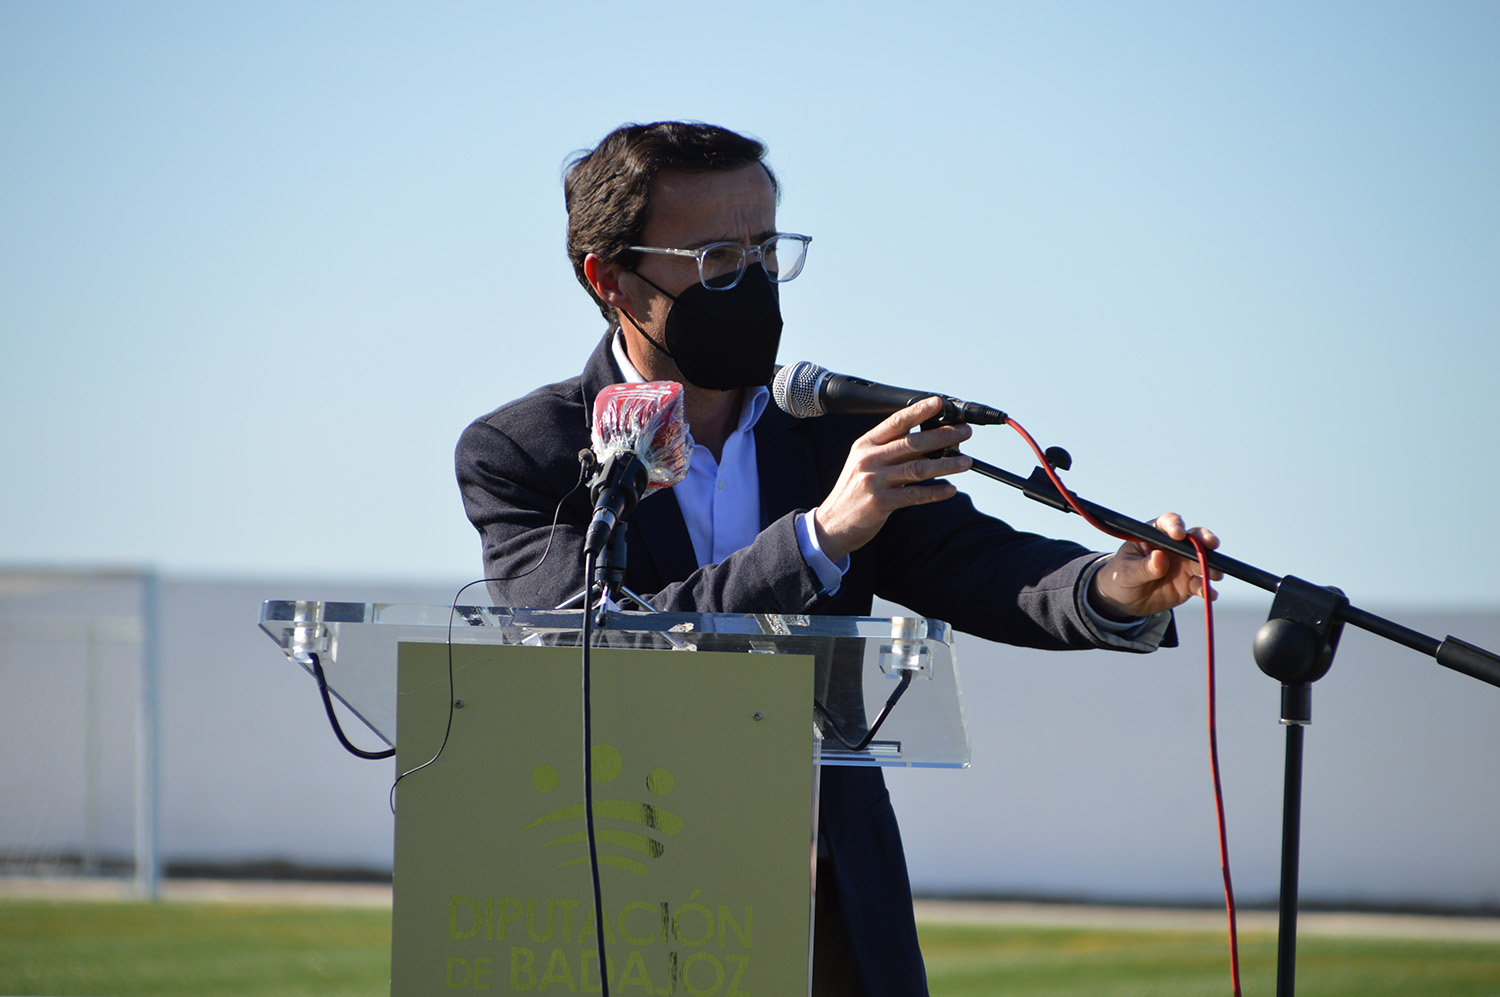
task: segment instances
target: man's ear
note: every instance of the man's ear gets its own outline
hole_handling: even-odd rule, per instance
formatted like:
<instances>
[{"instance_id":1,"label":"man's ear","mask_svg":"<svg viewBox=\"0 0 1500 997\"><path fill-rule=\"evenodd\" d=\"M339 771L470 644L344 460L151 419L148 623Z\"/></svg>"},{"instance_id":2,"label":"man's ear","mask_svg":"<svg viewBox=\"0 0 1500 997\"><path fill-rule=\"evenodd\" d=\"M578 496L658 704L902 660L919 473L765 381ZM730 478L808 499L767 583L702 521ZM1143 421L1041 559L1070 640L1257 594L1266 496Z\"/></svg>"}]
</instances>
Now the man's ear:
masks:
<instances>
[{"instance_id":1,"label":"man's ear","mask_svg":"<svg viewBox=\"0 0 1500 997\"><path fill-rule=\"evenodd\" d=\"M629 297L620 285L620 278L623 270L618 264L605 261L590 252L583 261L584 274L594 292L606 305L618 309L625 309L629 302Z\"/></svg>"}]
</instances>

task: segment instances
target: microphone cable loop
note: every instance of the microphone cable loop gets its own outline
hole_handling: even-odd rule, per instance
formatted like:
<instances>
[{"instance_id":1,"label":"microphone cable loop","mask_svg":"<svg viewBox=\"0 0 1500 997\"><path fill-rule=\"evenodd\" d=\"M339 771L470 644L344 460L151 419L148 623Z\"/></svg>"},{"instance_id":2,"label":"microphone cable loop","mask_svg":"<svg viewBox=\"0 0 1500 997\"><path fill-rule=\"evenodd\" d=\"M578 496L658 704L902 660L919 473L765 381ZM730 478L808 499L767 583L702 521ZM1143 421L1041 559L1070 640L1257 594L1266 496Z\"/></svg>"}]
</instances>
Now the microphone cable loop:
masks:
<instances>
[{"instance_id":1,"label":"microphone cable loop","mask_svg":"<svg viewBox=\"0 0 1500 997\"><path fill-rule=\"evenodd\" d=\"M851 740L824 705L815 699L813 704L815 714L822 720L836 740L853 753L862 751L870 744L897 703L909 688L915 672L909 669L903 669L900 680L882 709L861 739Z\"/></svg>"},{"instance_id":2,"label":"microphone cable loop","mask_svg":"<svg viewBox=\"0 0 1500 997\"><path fill-rule=\"evenodd\" d=\"M393 757L396 751L393 747L375 751L362 749L353 744L344 731L335 713L327 680L318 653L312 652L307 655L311 662L314 675L329 722L338 741L349 753L366 760L380 760Z\"/></svg>"}]
</instances>

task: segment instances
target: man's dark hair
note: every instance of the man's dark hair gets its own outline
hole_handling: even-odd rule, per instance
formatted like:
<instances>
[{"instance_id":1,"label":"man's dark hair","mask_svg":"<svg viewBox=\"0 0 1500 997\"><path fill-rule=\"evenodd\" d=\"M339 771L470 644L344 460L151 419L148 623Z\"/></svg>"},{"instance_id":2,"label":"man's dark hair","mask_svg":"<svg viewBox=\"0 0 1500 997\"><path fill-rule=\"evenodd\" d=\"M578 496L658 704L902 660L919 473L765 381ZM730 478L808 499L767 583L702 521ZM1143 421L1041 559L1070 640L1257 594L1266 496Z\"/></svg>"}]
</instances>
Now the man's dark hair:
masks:
<instances>
[{"instance_id":1,"label":"man's dark hair","mask_svg":"<svg viewBox=\"0 0 1500 997\"><path fill-rule=\"evenodd\" d=\"M584 273L584 259L591 252L604 261L633 265L638 255L627 248L639 244L649 211L651 188L656 177L665 170L696 172L737 169L760 163L779 197L779 187L774 174L764 162L764 144L719 126L687 122L659 122L650 124L626 124L612 132L593 149L578 155L567 164L564 176L565 203L568 213L567 250L577 278L595 299L607 321L615 321L613 309L597 298Z\"/></svg>"}]
</instances>

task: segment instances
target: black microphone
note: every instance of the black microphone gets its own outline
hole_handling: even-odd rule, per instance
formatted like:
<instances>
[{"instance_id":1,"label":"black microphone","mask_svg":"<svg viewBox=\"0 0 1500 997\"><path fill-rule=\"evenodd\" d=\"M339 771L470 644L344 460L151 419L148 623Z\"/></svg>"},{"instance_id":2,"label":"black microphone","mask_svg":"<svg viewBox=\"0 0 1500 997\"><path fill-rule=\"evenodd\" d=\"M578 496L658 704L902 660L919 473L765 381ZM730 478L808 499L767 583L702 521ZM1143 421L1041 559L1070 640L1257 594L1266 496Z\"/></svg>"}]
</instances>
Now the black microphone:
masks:
<instances>
[{"instance_id":1,"label":"black microphone","mask_svg":"<svg viewBox=\"0 0 1500 997\"><path fill-rule=\"evenodd\" d=\"M595 501L594 512L585 537L585 553L599 554L607 544L617 522L630 514L646 489L650 469L638 453L626 450L614 453L607 457L592 484L591 494Z\"/></svg>"},{"instance_id":2,"label":"black microphone","mask_svg":"<svg viewBox=\"0 0 1500 997\"><path fill-rule=\"evenodd\" d=\"M834 373L805 360L778 368L771 386L772 399L782 410L799 419L837 413L883 415L895 412L928 397L936 396L944 400L942 417L945 422L961 422L979 425L1004 424L1008 419L1004 412L982 404L964 401L935 392L921 391L877 383L851 376Z\"/></svg>"},{"instance_id":3,"label":"black microphone","mask_svg":"<svg viewBox=\"0 0 1500 997\"><path fill-rule=\"evenodd\" d=\"M591 451L599 470L590 483L596 507L585 537L585 552L597 554L603 551L618 522L629 515L646 491L674 485L685 478L690 454L681 385L673 381L610 385L595 400Z\"/></svg>"}]
</instances>

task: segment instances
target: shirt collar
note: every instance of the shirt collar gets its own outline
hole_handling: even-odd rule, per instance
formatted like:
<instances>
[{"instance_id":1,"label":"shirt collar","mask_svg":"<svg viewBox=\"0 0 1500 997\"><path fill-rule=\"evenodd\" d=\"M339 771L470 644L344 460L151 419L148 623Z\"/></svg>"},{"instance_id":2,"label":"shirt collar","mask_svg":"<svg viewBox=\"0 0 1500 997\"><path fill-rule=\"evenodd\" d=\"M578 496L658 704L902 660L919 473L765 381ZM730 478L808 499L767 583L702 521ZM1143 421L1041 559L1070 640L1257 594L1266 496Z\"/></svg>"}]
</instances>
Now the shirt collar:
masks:
<instances>
[{"instance_id":1,"label":"shirt collar","mask_svg":"<svg viewBox=\"0 0 1500 997\"><path fill-rule=\"evenodd\" d=\"M636 369L627 357L622 331L617 328L611 338L611 349L613 357L622 374L625 383L644 383L645 379Z\"/></svg>"}]
</instances>

